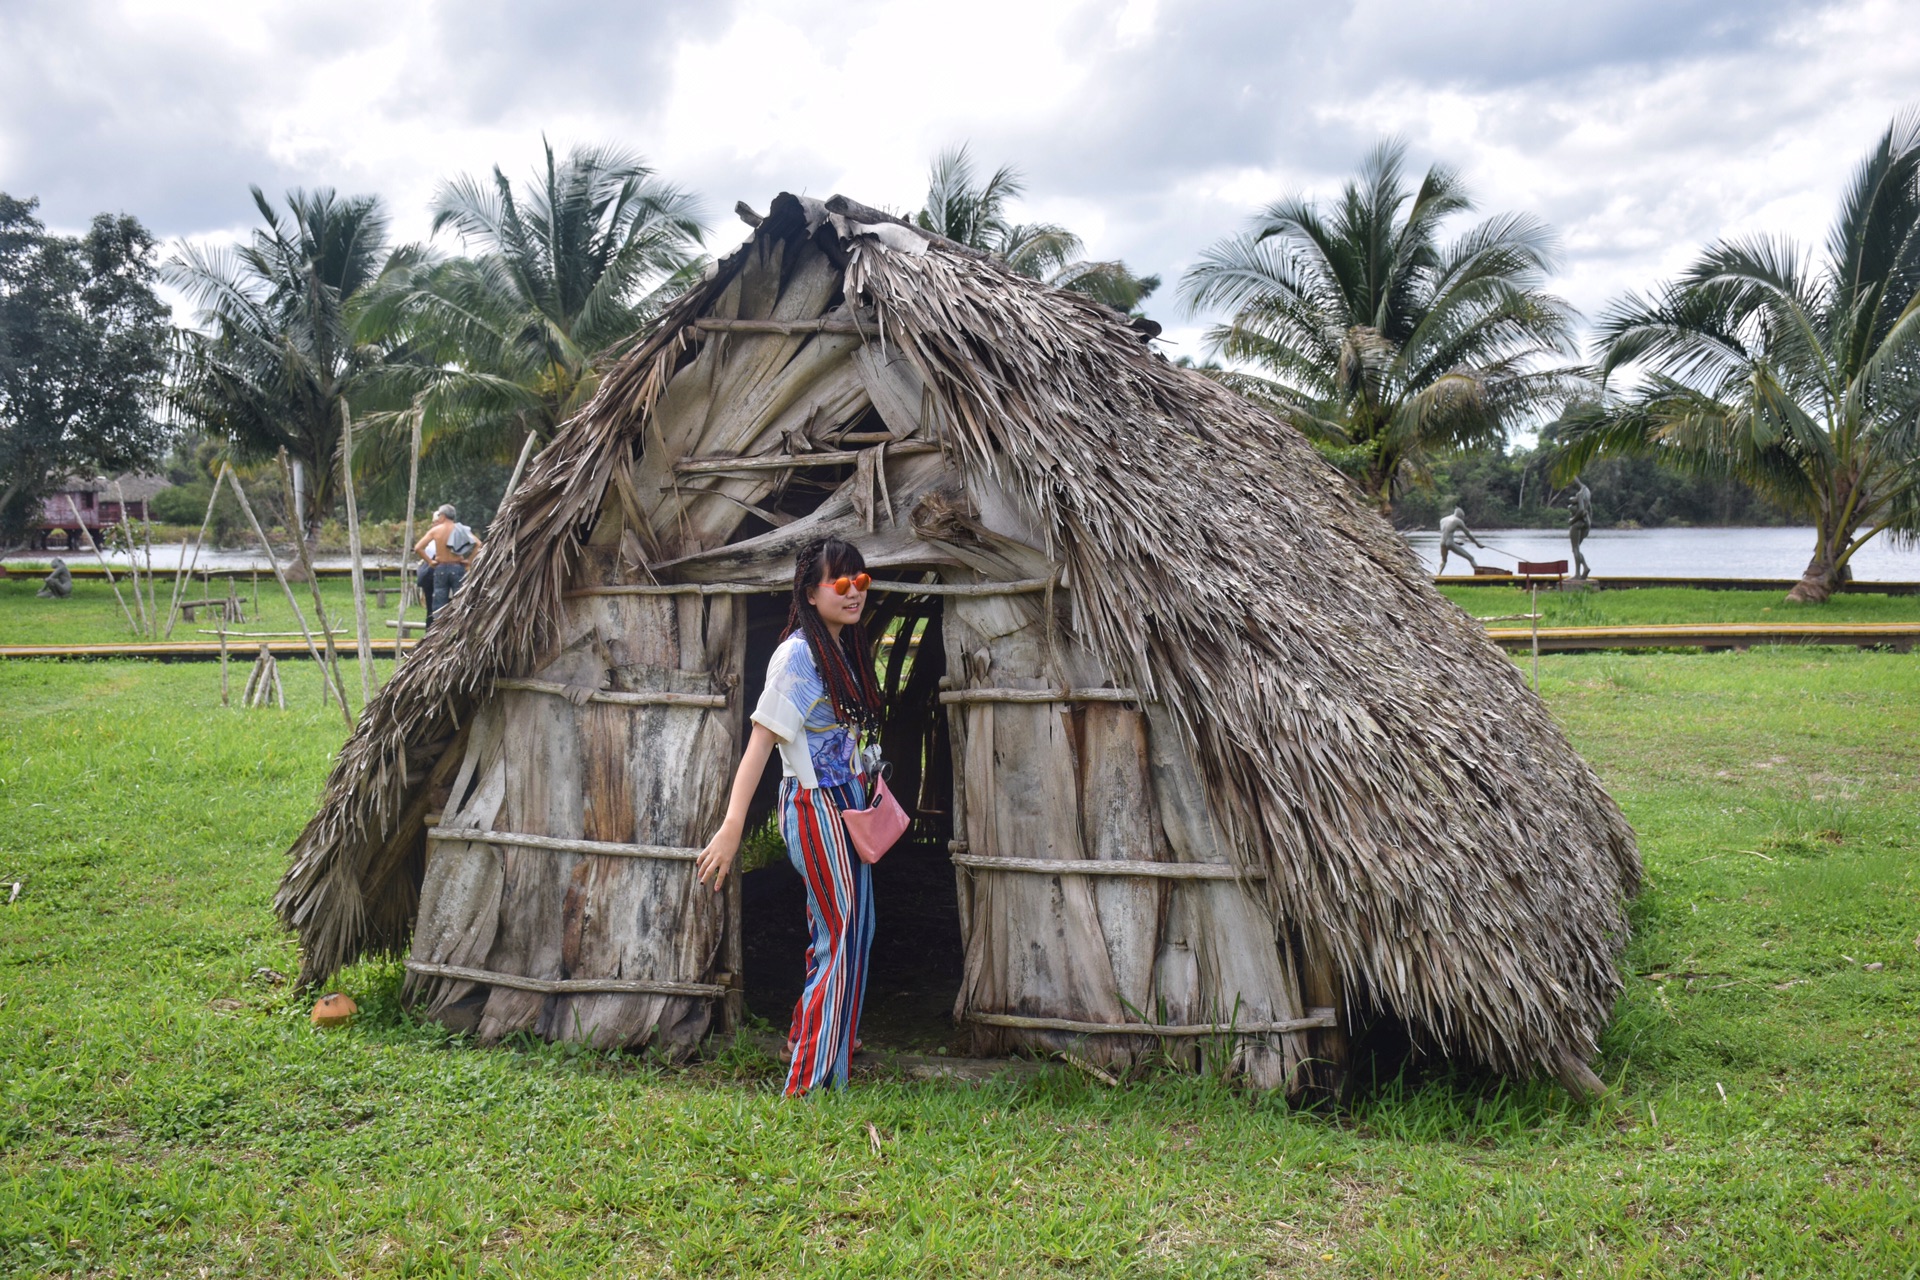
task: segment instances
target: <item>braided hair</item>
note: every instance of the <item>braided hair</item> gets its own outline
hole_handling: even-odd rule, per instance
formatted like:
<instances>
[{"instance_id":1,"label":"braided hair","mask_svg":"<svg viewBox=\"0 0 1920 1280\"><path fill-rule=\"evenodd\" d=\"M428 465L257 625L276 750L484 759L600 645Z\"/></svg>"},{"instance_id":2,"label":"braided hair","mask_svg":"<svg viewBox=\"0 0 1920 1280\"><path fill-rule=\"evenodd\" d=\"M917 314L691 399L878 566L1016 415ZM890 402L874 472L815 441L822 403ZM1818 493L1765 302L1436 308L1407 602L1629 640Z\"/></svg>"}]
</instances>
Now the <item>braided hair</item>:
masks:
<instances>
[{"instance_id":1,"label":"braided hair","mask_svg":"<svg viewBox=\"0 0 1920 1280\"><path fill-rule=\"evenodd\" d=\"M782 639L797 633L804 635L839 722L861 729L878 729L882 718L882 699L873 675L869 646L863 622L854 622L843 626L837 643L806 594L827 579L857 575L865 570L865 559L857 547L845 540L832 536L812 540L798 551L788 623Z\"/></svg>"}]
</instances>

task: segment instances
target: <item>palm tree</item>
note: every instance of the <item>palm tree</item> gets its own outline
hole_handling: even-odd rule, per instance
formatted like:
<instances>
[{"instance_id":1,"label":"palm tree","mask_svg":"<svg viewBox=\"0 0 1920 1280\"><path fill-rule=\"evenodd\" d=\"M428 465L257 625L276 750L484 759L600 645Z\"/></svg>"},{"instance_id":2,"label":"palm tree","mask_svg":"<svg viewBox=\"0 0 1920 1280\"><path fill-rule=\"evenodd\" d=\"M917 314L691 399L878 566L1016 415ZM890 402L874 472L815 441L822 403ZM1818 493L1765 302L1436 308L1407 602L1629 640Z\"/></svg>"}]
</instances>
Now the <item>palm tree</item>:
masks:
<instances>
[{"instance_id":1,"label":"palm tree","mask_svg":"<svg viewBox=\"0 0 1920 1280\"><path fill-rule=\"evenodd\" d=\"M920 227L1001 259L1021 275L1088 295L1122 312L1132 312L1161 284L1158 276L1135 276L1121 262L1084 259L1084 243L1065 227L1044 223L1019 224L1008 221L1006 205L1026 190L1018 170L1003 165L983 182L977 182L969 149L964 145L941 152L931 167L926 199L915 220Z\"/></svg>"},{"instance_id":2,"label":"palm tree","mask_svg":"<svg viewBox=\"0 0 1920 1280\"><path fill-rule=\"evenodd\" d=\"M1299 197L1269 205L1248 231L1213 244L1182 280L1182 296L1191 311L1227 308L1232 319L1208 330L1213 353L1250 368L1216 375L1295 425L1387 512L1396 490L1433 450L1498 444L1513 426L1562 402L1579 384L1566 370L1538 370L1541 358L1573 353L1572 310L1542 287L1555 259L1554 237L1543 223L1527 215L1509 214L1477 224L1447 244L1439 242L1443 223L1474 206L1456 173L1435 165L1413 191L1403 183L1404 144L1390 141L1375 148L1331 209Z\"/></svg>"},{"instance_id":3,"label":"palm tree","mask_svg":"<svg viewBox=\"0 0 1920 1280\"><path fill-rule=\"evenodd\" d=\"M388 251L388 222L377 196L338 197L331 189L289 192L285 216L254 186L253 200L265 224L246 245L231 247L187 245L163 269L163 277L199 306L202 331L186 331L173 386L173 402L190 420L231 442L242 456L265 457L284 447L301 469L309 535L336 501L339 478L335 460L341 435L342 404L381 364L386 354L355 340L351 310L358 297L394 262Z\"/></svg>"},{"instance_id":4,"label":"palm tree","mask_svg":"<svg viewBox=\"0 0 1920 1280\"><path fill-rule=\"evenodd\" d=\"M1717 244L1654 298L1630 295L1608 310L1599 328L1601 378L1636 365L1643 379L1628 392L1579 405L1560 426L1565 450L1556 470L1565 477L1602 452L1644 452L1694 473L1737 477L1816 527L1815 551L1788 599L1822 603L1850 574L1849 561L1883 531L1910 538L1920 535L1920 170L1920 114L1895 119L1857 170L1820 262L1788 240L1757 238Z\"/></svg>"},{"instance_id":5,"label":"palm tree","mask_svg":"<svg viewBox=\"0 0 1920 1280\"><path fill-rule=\"evenodd\" d=\"M468 460L510 460L529 432L542 442L592 398L607 354L640 330L697 275L705 260L696 252L704 233L693 198L658 179L639 157L616 148L576 148L560 163L547 144L544 168L531 186L517 190L496 166L489 182L462 175L442 185L435 199L433 229L453 228L472 255L444 260L424 255L382 281L362 320L363 336L407 343L421 358L406 381L425 414L427 447Z\"/></svg>"}]
</instances>

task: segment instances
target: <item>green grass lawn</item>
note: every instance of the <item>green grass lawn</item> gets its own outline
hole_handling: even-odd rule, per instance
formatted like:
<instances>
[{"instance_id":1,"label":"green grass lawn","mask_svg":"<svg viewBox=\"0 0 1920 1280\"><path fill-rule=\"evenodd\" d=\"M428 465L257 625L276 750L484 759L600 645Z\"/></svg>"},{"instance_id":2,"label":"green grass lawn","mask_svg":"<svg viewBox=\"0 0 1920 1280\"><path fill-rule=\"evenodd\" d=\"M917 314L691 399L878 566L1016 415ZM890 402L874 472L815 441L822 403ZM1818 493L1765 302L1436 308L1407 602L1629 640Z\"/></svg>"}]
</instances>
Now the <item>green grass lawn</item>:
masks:
<instances>
[{"instance_id":1,"label":"green grass lawn","mask_svg":"<svg viewBox=\"0 0 1920 1280\"><path fill-rule=\"evenodd\" d=\"M1787 604L1779 591L1715 591L1669 588L1576 592L1544 592L1539 595L1543 626L1585 626L1704 622L1920 622L1920 597L1841 595L1819 606ZM11 576L0 580L0 644L63 643L112 643L133 638L122 613L104 579L76 579L74 595L67 601L37 600L38 577ZM1443 587L1445 595L1477 618L1527 613L1528 595L1512 587ZM255 586L244 578L238 590L248 606L247 630L296 630L295 621L270 573L257 586L258 614L254 611ZM323 597L331 624L352 634L353 616L350 583L344 578L322 579ZM372 631L376 637L392 637L393 609L373 608ZM182 623L175 625L174 640L206 640L196 629L210 622ZM295 584L300 607L312 626L311 587ZM160 581L161 614L164 619L171 579ZM416 604L409 617L423 619L424 611Z\"/></svg>"},{"instance_id":2,"label":"green grass lawn","mask_svg":"<svg viewBox=\"0 0 1920 1280\"><path fill-rule=\"evenodd\" d=\"M1665 587L1571 592L1542 591L1537 595L1542 626L1622 626L1714 622L1737 623L1773 623L1920 622L1920 596L1842 594L1819 606L1788 603L1781 591L1719 591ZM1445 586L1441 593L1475 617L1524 614L1530 609L1530 594L1512 586L1459 587ZM1491 625L1516 627L1528 625L1518 620Z\"/></svg>"},{"instance_id":3,"label":"green grass lawn","mask_svg":"<svg viewBox=\"0 0 1920 1280\"><path fill-rule=\"evenodd\" d=\"M288 713L219 709L213 668L201 665L0 663L0 902L21 882L0 928L0 1273L62 1276L485 1276L666 1274L1904 1277L1920 1274L1920 657L1814 650L1694 656L1547 656L1543 693L1637 824L1649 872L1623 997L1599 1067L1616 1092L1591 1104L1555 1088L1428 1071L1318 1115L1190 1077L1107 1090L1062 1067L1025 1082L972 1087L883 1080L797 1104L779 1098L769 1061L742 1050L694 1072L532 1043L482 1051L402 1016L395 964L361 966L340 980L364 1011L349 1031L312 1030L303 1000L252 975L297 964L268 907L285 848L311 810L342 726L320 708L311 663L287 663Z\"/></svg>"},{"instance_id":4,"label":"green grass lawn","mask_svg":"<svg viewBox=\"0 0 1920 1280\"><path fill-rule=\"evenodd\" d=\"M41 578L11 574L0 580L0 644L107 644L137 640L111 588L103 578L75 578L73 595L65 600L37 599ZM247 620L233 628L254 631L298 631L298 625L274 577L266 572L256 586L249 577L236 579L236 592L243 601ZM347 578L322 578L320 584L328 621L350 644L354 622L351 584ZM382 609L369 595L370 631L377 638L392 638L396 628L386 625L397 617L397 603ZM176 642L214 640L199 631L215 626L210 613L202 613L196 621L177 621L171 638ZM318 627L309 584L293 584L298 603L309 627ZM162 633L172 590L172 578L156 575ZM127 608L135 608L129 584L117 575ZM198 583L182 593L188 599L200 600L204 589ZM224 583L217 577L212 584L215 599L225 596ZM417 603L408 615L416 620L424 618L424 609Z\"/></svg>"}]
</instances>

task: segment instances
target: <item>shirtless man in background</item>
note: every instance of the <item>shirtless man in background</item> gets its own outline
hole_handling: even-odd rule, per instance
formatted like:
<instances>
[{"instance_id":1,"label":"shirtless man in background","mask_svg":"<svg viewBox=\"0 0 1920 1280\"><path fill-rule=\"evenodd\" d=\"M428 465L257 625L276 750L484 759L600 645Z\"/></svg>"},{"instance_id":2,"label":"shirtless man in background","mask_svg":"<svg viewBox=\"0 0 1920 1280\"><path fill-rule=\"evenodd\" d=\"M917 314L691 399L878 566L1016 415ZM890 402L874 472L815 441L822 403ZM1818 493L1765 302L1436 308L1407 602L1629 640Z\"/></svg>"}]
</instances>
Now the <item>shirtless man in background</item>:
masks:
<instances>
[{"instance_id":1,"label":"shirtless man in background","mask_svg":"<svg viewBox=\"0 0 1920 1280\"><path fill-rule=\"evenodd\" d=\"M430 625L436 613L447 604L463 582L467 568L484 545L467 526L458 522L456 510L450 503L436 509L434 522L413 548L423 559L423 577L429 577L426 567L431 566L430 581L422 584L427 610L427 621Z\"/></svg>"}]
</instances>

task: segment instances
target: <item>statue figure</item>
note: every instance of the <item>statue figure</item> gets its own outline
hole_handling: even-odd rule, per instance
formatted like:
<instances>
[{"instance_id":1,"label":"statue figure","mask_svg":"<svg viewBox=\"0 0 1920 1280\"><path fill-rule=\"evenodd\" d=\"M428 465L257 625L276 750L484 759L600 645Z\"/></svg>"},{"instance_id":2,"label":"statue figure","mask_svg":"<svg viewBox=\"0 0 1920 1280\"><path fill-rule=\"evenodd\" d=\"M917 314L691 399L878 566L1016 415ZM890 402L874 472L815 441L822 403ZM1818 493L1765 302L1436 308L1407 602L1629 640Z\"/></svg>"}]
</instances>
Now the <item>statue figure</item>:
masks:
<instances>
[{"instance_id":1,"label":"statue figure","mask_svg":"<svg viewBox=\"0 0 1920 1280\"><path fill-rule=\"evenodd\" d=\"M52 569L37 593L37 598L68 599L72 592L72 579L69 569L62 559L55 556L52 560Z\"/></svg>"},{"instance_id":2,"label":"statue figure","mask_svg":"<svg viewBox=\"0 0 1920 1280\"><path fill-rule=\"evenodd\" d=\"M1462 508L1456 506L1452 513L1442 519L1439 526L1440 538L1440 557L1438 573L1444 573L1450 550L1464 559L1477 571L1479 566L1466 549L1466 542L1471 541L1474 546L1485 549L1466 523Z\"/></svg>"},{"instance_id":3,"label":"statue figure","mask_svg":"<svg viewBox=\"0 0 1920 1280\"><path fill-rule=\"evenodd\" d=\"M1576 490L1569 502L1569 532L1574 562L1574 577L1581 580L1590 576L1590 568L1581 550L1581 545L1590 533L1592 512L1592 494L1582 481L1576 480Z\"/></svg>"}]
</instances>

